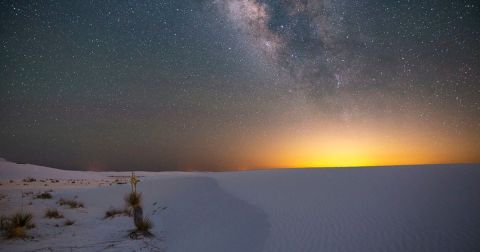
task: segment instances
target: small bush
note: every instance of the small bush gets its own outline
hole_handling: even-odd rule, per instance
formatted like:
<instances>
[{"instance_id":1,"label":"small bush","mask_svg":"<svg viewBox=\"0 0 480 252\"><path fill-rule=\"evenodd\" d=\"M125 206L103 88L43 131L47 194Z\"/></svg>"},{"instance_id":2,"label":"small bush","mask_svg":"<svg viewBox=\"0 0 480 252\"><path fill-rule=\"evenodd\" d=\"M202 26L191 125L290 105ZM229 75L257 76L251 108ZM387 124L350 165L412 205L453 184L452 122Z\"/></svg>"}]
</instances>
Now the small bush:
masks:
<instances>
[{"instance_id":1,"label":"small bush","mask_svg":"<svg viewBox=\"0 0 480 252\"><path fill-rule=\"evenodd\" d=\"M52 195L48 192L44 192L35 196L36 199L51 199L52 197Z\"/></svg>"},{"instance_id":2,"label":"small bush","mask_svg":"<svg viewBox=\"0 0 480 252\"><path fill-rule=\"evenodd\" d=\"M66 221L65 219L64 225L66 226L70 226L74 224L75 222L75 221L68 219Z\"/></svg>"},{"instance_id":3,"label":"small bush","mask_svg":"<svg viewBox=\"0 0 480 252\"><path fill-rule=\"evenodd\" d=\"M18 212L9 217L3 216L0 217L0 228L5 234L7 238L26 238L26 230L29 229L34 228L35 226L32 221L33 221L33 215L29 213Z\"/></svg>"},{"instance_id":4,"label":"small bush","mask_svg":"<svg viewBox=\"0 0 480 252\"><path fill-rule=\"evenodd\" d=\"M62 206L67 205L71 208L82 208L84 207L83 203L77 201L72 199L64 199L62 198L56 203Z\"/></svg>"},{"instance_id":5,"label":"small bush","mask_svg":"<svg viewBox=\"0 0 480 252\"><path fill-rule=\"evenodd\" d=\"M50 218L54 218L58 219L59 218L63 218L63 215L60 213L59 213L57 209L50 208L46 210L45 217Z\"/></svg>"},{"instance_id":6,"label":"small bush","mask_svg":"<svg viewBox=\"0 0 480 252\"><path fill-rule=\"evenodd\" d=\"M128 206L133 207L139 206L141 202L141 193L132 192L128 194L124 198Z\"/></svg>"}]
</instances>

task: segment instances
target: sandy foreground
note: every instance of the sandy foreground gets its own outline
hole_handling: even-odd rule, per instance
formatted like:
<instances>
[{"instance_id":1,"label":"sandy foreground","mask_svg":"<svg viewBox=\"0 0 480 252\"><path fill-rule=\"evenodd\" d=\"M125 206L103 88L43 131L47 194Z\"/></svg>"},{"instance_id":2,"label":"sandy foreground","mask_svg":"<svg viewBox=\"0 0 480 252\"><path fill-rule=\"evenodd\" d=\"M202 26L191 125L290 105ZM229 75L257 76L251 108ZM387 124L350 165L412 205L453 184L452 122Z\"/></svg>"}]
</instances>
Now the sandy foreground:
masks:
<instances>
[{"instance_id":1,"label":"sandy foreground","mask_svg":"<svg viewBox=\"0 0 480 252\"><path fill-rule=\"evenodd\" d=\"M137 172L141 180L137 187L143 197L144 214L152 219L154 237L131 240L128 235L134 227L132 219L126 215L105 220L104 214L110 207L120 208L124 206L123 196L130 191L130 185L126 183L129 172L89 172L67 171L25 164L16 164L0 159L0 213L5 216L21 209L33 213L36 227L28 231L30 238L23 240L7 240L0 237L0 251L243 251L469 251L480 251L480 165L455 165L387 167L343 169L295 169L213 173L201 172ZM59 198L75 199L83 203L85 207L72 209L57 204ZM57 208L65 217L60 219L49 219L44 217L47 208ZM52 193L53 199L35 199L36 195L46 191ZM72 226L63 225L66 219L74 221ZM35 178L35 182L23 182L28 177Z\"/></svg>"}]
</instances>

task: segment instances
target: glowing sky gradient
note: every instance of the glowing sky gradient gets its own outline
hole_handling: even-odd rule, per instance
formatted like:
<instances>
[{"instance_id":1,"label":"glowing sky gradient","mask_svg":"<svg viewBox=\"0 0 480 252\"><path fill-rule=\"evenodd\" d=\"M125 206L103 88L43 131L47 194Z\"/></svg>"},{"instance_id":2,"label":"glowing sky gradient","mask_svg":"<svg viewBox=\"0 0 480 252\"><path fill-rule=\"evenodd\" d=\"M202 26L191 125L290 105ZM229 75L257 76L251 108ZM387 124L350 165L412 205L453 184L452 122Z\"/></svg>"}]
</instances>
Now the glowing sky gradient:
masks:
<instances>
[{"instance_id":1,"label":"glowing sky gradient","mask_svg":"<svg viewBox=\"0 0 480 252\"><path fill-rule=\"evenodd\" d=\"M68 169L91 170L230 170L263 168L316 167L480 162L480 6L473 1L439 1L424 3L407 1L251 0L173 0L169 1L68 1L34 2L0 1L0 51L0 156L13 161L26 162Z\"/></svg>"}]
</instances>

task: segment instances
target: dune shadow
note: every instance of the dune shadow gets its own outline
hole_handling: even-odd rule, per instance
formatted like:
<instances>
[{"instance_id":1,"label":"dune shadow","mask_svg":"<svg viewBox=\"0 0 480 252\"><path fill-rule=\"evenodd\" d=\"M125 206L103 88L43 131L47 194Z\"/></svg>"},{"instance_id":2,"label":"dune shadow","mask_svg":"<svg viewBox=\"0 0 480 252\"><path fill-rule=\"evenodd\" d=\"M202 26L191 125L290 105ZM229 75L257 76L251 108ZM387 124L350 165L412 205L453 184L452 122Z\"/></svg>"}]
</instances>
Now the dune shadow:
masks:
<instances>
[{"instance_id":1,"label":"dune shadow","mask_svg":"<svg viewBox=\"0 0 480 252\"><path fill-rule=\"evenodd\" d=\"M154 180L142 183L142 189L147 202L158 201L169 208L157 217L162 224L162 232L164 232L167 251L220 251L241 252L248 251L253 252L262 251L270 228L267 216L262 210L228 193L221 188L214 179L206 177L185 177L181 178L170 178L159 181Z\"/></svg>"}]
</instances>

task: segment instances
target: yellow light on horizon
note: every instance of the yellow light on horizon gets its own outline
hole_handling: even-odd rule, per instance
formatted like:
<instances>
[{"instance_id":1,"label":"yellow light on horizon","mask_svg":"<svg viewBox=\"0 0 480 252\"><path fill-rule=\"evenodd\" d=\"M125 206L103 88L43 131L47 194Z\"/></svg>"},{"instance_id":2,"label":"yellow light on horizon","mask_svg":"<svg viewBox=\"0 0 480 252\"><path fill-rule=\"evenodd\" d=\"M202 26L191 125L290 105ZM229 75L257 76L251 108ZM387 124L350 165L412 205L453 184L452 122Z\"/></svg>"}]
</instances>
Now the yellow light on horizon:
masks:
<instances>
[{"instance_id":1,"label":"yellow light on horizon","mask_svg":"<svg viewBox=\"0 0 480 252\"><path fill-rule=\"evenodd\" d=\"M375 165L386 162L379 158L383 155L378 155L379 150L371 142L349 136L344 137L338 136L332 136L328 137L322 136L314 137L299 139L292 143L290 148L286 148L280 156L279 163L284 164L281 166L294 167L337 167L360 166L366 166Z\"/></svg>"},{"instance_id":2,"label":"yellow light on horizon","mask_svg":"<svg viewBox=\"0 0 480 252\"><path fill-rule=\"evenodd\" d=\"M309 131L298 134L286 134L278 131L271 139L265 140L266 144L252 151L254 158L249 160L249 164L243 164L242 169L265 168L291 168L324 167L347 167L426 164L453 163L463 160L473 159L471 153L471 146L459 143L459 139L446 137L439 140L420 130L414 132L408 131L401 131L393 132L389 129L384 131L374 128L365 128L356 130L345 129L341 130L323 129L317 132ZM459 146L456 150L453 146Z\"/></svg>"}]
</instances>

